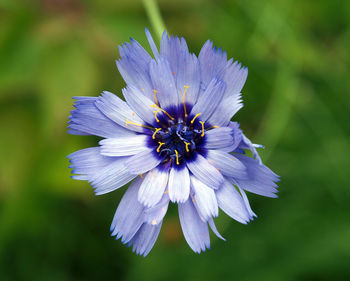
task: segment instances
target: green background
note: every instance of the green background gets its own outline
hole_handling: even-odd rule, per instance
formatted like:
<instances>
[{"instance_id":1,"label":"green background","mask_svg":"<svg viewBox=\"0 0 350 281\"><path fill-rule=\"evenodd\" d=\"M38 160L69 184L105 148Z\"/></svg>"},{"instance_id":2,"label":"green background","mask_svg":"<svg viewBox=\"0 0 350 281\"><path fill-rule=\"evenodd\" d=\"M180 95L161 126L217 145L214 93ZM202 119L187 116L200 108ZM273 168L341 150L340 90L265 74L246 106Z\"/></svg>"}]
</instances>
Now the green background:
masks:
<instances>
[{"instance_id":1,"label":"green background","mask_svg":"<svg viewBox=\"0 0 350 281\"><path fill-rule=\"evenodd\" d=\"M212 236L212 249L200 255L191 252L182 235L175 206L171 206L156 245L147 258L139 257L109 235L109 225L125 188L102 196L95 196L87 182L73 181L70 177L66 155L76 150L95 145L98 138L67 135L66 130L67 117L72 107L72 96L97 96L103 89L119 94L125 85L113 61L119 57L117 46L133 37L145 46L144 26L152 28L140 1L27 0L0 0L0 276L0 280L61 280L258 280L279 281L350 280L350 183L349 179L350 95L349 69L350 33L350 1L279 1L208 1L160 1L159 7L169 32L185 37L191 50L197 54L208 37L226 50L228 54L249 67L248 79L243 90L244 107L235 117L248 137L266 147L261 153L265 163L281 176L279 199L271 199L248 194L252 207L259 217L248 225L241 225L221 213L216 221L219 230L228 241L224 242Z\"/></svg>"}]
</instances>

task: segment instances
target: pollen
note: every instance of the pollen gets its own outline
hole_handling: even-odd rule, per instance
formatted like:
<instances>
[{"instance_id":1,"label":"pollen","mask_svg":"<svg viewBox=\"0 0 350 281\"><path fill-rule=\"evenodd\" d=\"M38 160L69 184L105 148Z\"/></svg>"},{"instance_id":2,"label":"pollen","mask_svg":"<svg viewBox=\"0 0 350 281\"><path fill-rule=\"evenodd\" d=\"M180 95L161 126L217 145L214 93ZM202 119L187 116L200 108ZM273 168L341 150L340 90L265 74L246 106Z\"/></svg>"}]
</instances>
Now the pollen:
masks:
<instances>
[{"instance_id":1,"label":"pollen","mask_svg":"<svg viewBox=\"0 0 350 281\"><path fill-rule=\"evenodd\" d=\"M151 225L156 225L157 223L157 222L154 218L151 223L153 224Z\"/></svg>"}]
</instances>

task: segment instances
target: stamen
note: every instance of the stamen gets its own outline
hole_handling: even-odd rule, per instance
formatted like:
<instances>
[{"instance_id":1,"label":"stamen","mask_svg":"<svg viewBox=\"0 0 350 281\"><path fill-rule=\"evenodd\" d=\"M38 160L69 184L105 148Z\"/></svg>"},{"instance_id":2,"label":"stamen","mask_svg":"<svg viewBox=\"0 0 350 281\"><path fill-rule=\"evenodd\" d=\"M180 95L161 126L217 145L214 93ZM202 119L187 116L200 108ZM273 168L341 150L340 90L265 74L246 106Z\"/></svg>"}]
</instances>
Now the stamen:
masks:
<instances>
[{"instance_id":1,"label":"stamen","mask_svg":"<svg viewBox=\"0 0 350 281\"><path fill-rule=\"evenodd\" d=\"M152 138L153 139L155 139L155 137L157 133L157 132L161 130L161 128L155 128L156 131L153 133Z\"/></svg>"},{"instance_id":2,"label":"stamen","mask_svg":"<svg viewBox=\"0 0 350 281\"><path fill-rule=\"evenodd\" d=\"M192 119L190 123L193 124L195 120L198 116L202 114L203 113L199 113L195 115L193 119Z\"/></svg>"},{"instance_id":3,"label":"stamen","mask_svg":"<svg viewBox=\"0 0 350 281\"><path fill-rule=\"evenodd\" d=\"M198 121L200 122L202 126L202 130L201 137L205 136L204 135L204 126L205 120L204 122L202 121Z\"/></svg>"},{"instance_id":4,"label":"stamen","mask_svg":"<svg viewBox=\"0 0 350 281\"><path fill-rule=\"evenodd\" d=\"M157 90L153 89L154 95L154 100L156 104L156 105L160 106L159 105L158 101L156 97L156 93L159 92Z\"/></svg>"},{"instance_id":5,"label":"stamen","mask_svg":"<svg viewBox=\"0 0 350 281\"><path fill-rule=\"evenodd\" d=\"M191 144L187 142L184 142L186 146L185 149L186 147L186 152L189 152L188 144L189 145Z\"/></svg>"},{"instance_id":6,"label":"stamen","mask_svg":"<svg viewBox=\"0 0 350 281\"><path fill-rule=\"evenodd\" d=\"M154 107L166 114L171 120L174 120L174 118L166 111L158 106L159 105L154 104L150 106L153 107Z\"/></svg>"},{"instance_id":7,"label":"stamen","mask_svg":"<svg viewBox=\"0 0 350 281\"><path fill-rule=\"evenodd\" d=\"M174 150L176 155L176 164L179 165L178 152L177 150Z\"/></svg>"},{"instance_id":8,"label":"stamen","mask_svg":"<svg viewBox=\"0 0 350 281\"><path fill-rule=\"evenodd\" d=\"M157 149L158 154L160 151L161 146L165 144L166 143L159 142L158 141L159 145Z\"/></svg>"},{"instance_id":9,"label":"stamen","mask_svg":"<svg viewBox=\"0 0 350 281\"><path fill-rule=\"evenodd\" d=\"M156 121L159 122L160 122L158 118L157 117L157 113L160 111L158 110L156 111L154 111Z\"/></svg>"},{"instance_id":10,"label":"stamen","mask_svg":"<svg viewBox=\"0 0 350 281\"><path fill-rule=\"evenodd\" d=\"M129 123L130 124L141 127L147 128L152 130L153 128L149 126L135 123L130 121L127 119L126 120L126 127Z\"/></svg>"},{"instance_id":11,"label":"stamen","mask_svg":"<svg viewBox=\"0 0 350 281\"><path fill-rule=\"evenodd\" d=\"M214 126L210 126L208 129L207 127L207 130L215 128L219 128L219 126L213 125Z\"/></svg>"},{"instance_id":12,"label":"stamen","mask_svg":"<svg viewBox=\"0 0 350 281\"><path fill-rule=\"evenodd\" d=\"M186 85L184 85L185 89L183 95L183 102L184 108L185 118L187 118L188 114L187 113L185 101L185 95L187 91L187 89L190 87Z\"/></svg>"}]
</instances>

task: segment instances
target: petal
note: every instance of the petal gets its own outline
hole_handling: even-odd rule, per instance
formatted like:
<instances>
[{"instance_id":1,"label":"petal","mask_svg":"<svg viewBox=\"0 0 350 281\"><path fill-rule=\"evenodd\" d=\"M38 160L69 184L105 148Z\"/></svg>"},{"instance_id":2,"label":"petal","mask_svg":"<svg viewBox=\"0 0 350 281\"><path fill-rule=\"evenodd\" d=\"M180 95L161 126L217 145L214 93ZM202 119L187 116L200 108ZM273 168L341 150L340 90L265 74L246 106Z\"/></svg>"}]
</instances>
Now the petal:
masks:
<instances>
[{"instance_id":1,"label":"petal","mask_svg":"<svg viewBox=\"0 0 350 281\"><path fill-rule=\"evenodd\" d=\"M216 128L205 132L205 148L210 149L218 149L227 147L231 147L233 144L233 131L231 128L225 127L219 127L221 128Z\"/></svg>"},{"instance_id":2,"label":"petal","mask_svg":"<svg viewBox=\"0 0 350 281\"><path fill-rule=\"evenodd\" d=\"M188 53L188 48L186 42L184 38L180 38L176 36L171 35L170 38L164 30L161 40L160 54L165 58L168 60L172 74L175 76L181 71L179 68L179 56L183 53Z\"/></svg>"},{"instance_id":3,"label":"petal","mask_svg":"<svg viewBox=\"0 0 350 281\"><path fill-rule=\"evenodd\" d=\"M178 205L180 222L184 236L187 242L194 252L199 253L205 250L210 247L210 243L209 232L207 224L203 221L200 218L191 200L190 199L183 203L179 203Z\"/></svg>"},{"instance_id":4,"label":"petal","mask_svg":"<svg viewBox=\"0 0 350 281\"><path fill-rule=\"evenodd\" d=\"M177 91L173 75L168 62L165 58L161 57L155 61L153 60L150 64L150 74L153 84L153 88L157 91L156 95L160 105L164 109L170 106L176 106L179 100Z\"/></svg>"},{"instance_id":5,"label":"petal","mask_svg":"<svg viewBox=\"0 0 350 281\"><path fill-rule=\"evenodd\" d=\"M149 224L154 225L161 223L167 211L169 202L169 197L167 194L163 194L162 199L154 206L150 208L146 208L144 211L144 222Z\"/></svg>"},{"instance_id":6,"label":"petal","mask_svg":"<svg viewBox=\"0 0 350 281\"><path fill-rule=\"evenodd\" d=\"M248 149L253 153L253 157L258 160L261 165L262 163L262 161L256 149L256 147L264 148L264 146L260 145L253 144L242 132L242 140L239 146L240 148L244 149Z\"/></svg>"},{"instance_id":7,"label":"petal","mask_svg":"<svg viewBox=\"0 0 350 281\"><path fill-rule=\"evenodd\" d=\"M218 150L208 150L207 158L210 164L211 164L220 171L223 175L228 177L244 179L247 178L247 169L245 165L238 159L237 160L236 154L234 155L229 154L225 152Z\"/></svg>"},{"instance_id":8,"label":"petal","mask_svg":"<svg viewBox=\"0 0 350 281\"><path fill-rule=\"evenodd\" d=\"M213 166L202 156L198 153L197 156L194 161L186 163L189 170L202 182L211 188L217 189L222 184L224 180L220 172Z\"/></svg>"},{"instance_id":9,"label":"petal","mask_svg":"<svg viewBox=\"0 0 350 281\"><path fill-rule=\"evenodd\" d=\"M207 222L210 218L219 216L218 215L218 206L214 190L210 188L200 181L193 176L191 176L191 186L194 193L193 198L194 204L202 220L206 221Z\"/></svg>"},{"instance_id":10,"label":"petal","mask_svg":"<svg viewBox=\"0 0 350 281\"><path fill-rule=\"evenodd\" d=\"M244 190L264 196L269 197L277 197L276 193L278 192L276 183L274 183L279 181L279 177L267 167L264 165L259 163L259 161L250 157L244 155L238 154L233 155L242 162L247 168L247 179L228 179L232 182Z\"/></svg>"},{"instance_id":11,"label":"petal","mask_svg":"<svg viewBox=\"0 0 350 281\"><path fill-rule=\"evenodd\" d=\"M210 227L216 236L222 240L226 241L226 240L218 231L216 227L213 219L212 218L208 220L208 223Z\"/></svg>"},{"instance_id":12,"label":"petal","mask_svg":"<svg viewBox=\"0 0 350 281\"><path fill-rule=\"evenodd\" d=\"M156 205L161 199L167 186L168 178L169 171L156 168L147 173L143 182L141 185L138 196L138 200L146 207L152 207Z\"/></svg>"},{"instance_id":13,"label":"petal","mask_svg":"<svg viewBox=\"0 0 350 281\"><path fill-rule=\"evenodd\" d=\"M159 235L162 223L160 223L156 225L143 224L141 227L129 243L128 246L134 245L133 246L133 252L137 252L135 253L139 255L147 256L150 251L153 247Z\"/></svg>"},{"instance_id":14,"label":"petal","mask_svg":"<svg viewBox=\"0 0 350 281\"><path fill-rule=\"evenodd\" d=\"M207 121L207 120L210 116L216 109L221 100L222 99L225 88L225 83L214 78L209 84L205 91L199 95L197 102L193 107L191 114L195 115L200 113L200 119L203 121Z\"/></svg>"},{"instance_id":15,"label":"petal","mask_svg":"<svg viewBox=\"0 0 350 281\"><path fill-rule=\"evenodd\" d=\"M182 169L172 168L171 169L169 175L168 187L169 195L170 199L172 202L181 203L185 202L188 198L190 190L190 179L189 172L187 168L184 165Z\"/></svg>"},{"instance_id":16,"label":"petal","mask_svg":"<svg viewBox=\"0 0 350 281\"><path fill-rule=\"evenodd\" d=\"M147 135L136 135L128 137L110 138L102 140L98 143L101 145L101 154L107 156L123 156L134 155L148 149L146 148L147 141Z\"/></svg>"},{"instance_id":17,"label":"petal","mask_svg":"<svg viewBox=\"0 0 350 281\"><path fill-rule=\"evenodd\" d=\"M143 205L138 202L137 197L138 192L140 185L142 182L142 178L137 178L128 188L120 202L113 219L110 230L112 232L112 236L116 235L116 239L123 238L120 240L124 243L129 242L134 235L141 226L143 222Z\"/></svg>"},{"instance_id":18,"label":"petal","mask_svg":"<svg viewBox=\"0 0 350 281\"><path fill-rule=\"evenodd\" d=\"M161 161L161 159L157 158L154 154L153 149L147 149L129 158L125 163L125 165L130 173L135 174L142 174L149 171L150 170L157 166Z\"/></svg>"},{"instance_id":19,"label":"petal","mask_svg":"<svg viewBox=\"0 0 350 281\"><path fill-rule=\"evenodd\" d=\"M130 174L124 164L128 157L115 157L115 160L110 164L102 169L92 176L89 180L94 188L96 195L104 194L115 190L123 186L129 182L137 176L133 174Z\"/></svg>"},{"instance_id":20,"label":"petal","mask_svg":"<svg viewBox=\"0 0 350 281\"><path fill-rule=\"evenodd\" d=\"M176 77L176 83L179 97L180 101L179 102L180 104L184 102L191 105L195 104L197 100L199 92L200 86L200 75L199 62L196 56L187 52L180 53L179 60L178 71Z\"/></svg>"},{"instance_id":21,"label":"petal","mask_svg":"<svg viewBox=\"0 0 350 281\"><path fill-rule=\"evenodd\" d=\"M153 38L151 34L147 28L145 28L145 30L146 36L150 46L155 58L158 58L159 57L159 53L157 48L154 42Z\"/></svg>"},{"instance_id":22,"label":"petal","mask_svg":"<svg viewBox=\"0 0 350 281\"><path fill-rule=\"evenodd\" d=\"M201 71L201 80L205 88L213 78L218 77L222 77L226 67L227 63L227 55L225 51L222 52L222 48L213 48L213 43L208 40L204 45L201 50L198 58L200 63Z\"/></svg>"},{"instance_id":23,"label":"petal","mask_svg":"<svg viewBox=\"0 0 350 281\"><path fill-rule=\"evenodd\" d=\"M232 60L231 60L227 63L226 67L225 72L223 76L223 80L224 80L227 86L225 95L229 95L240 96L240 93L244 85L247 78L248 73L248 69L246 67L242 67L240 62L235 61L232 65Z\"/></svg>"},{"instance_id":24,"label":"petal","mask_svg":"<svg viewBox=\"0 0 350 281\"><path fill-rule=\"evenodd\" d=\"M130 130L138 132L144 132L145 129L140 125L143 125L143 120L131 110L127 103L123 101L112 93L104 91L102 95L98 97L95 103L96 107L102 112L109 118L121 126ZM133 125L138 123L139 125Z\"/></svg>"},{"instance_id":25,"label":"petal","mask_svg":"<svg viewBox=\"0 0 350 281\"><path fill-rule=\"evenodd\" d=\"M90 180L91 176L96 174L105 167L114 162L115 158L103 156L101 155L99 147L92 147L77 151L67 156L70 160L71 165L69 167L73 169L72 172L73 174L77 174L80 176L73 176L74 179L85 180Z\"/></svg>"},{"instance_id":26,"label":"petal","mask_svg":"<svg viewBox=\"0 0 350 281\"><path fill-rule=\"evenodd\" d=\"M139 117L144 121L150 124L152 124L155 118L154 115L154 107L153 109L154 102L148 98L139 91L136 87L132 86L127 86L127 88L123 90L123 94L125 98L126 101L132 110L134 110Z\"/></svg>"},{"instance_id":27,"label":"petal","mask_svg":"<svg viewBox=\"0 0 350 281\"><path fill-rule=\"evenodd\" d=\"M243 107L243 105L239 95L235 96L234 95L231 95L224 97L208 120L209 123L218 126L222 127L223 126L228 126L232 117Z\"/></svg>"},{"instance_id":28,"label":"petal","mask_svg":"<svg viewBox=\"0 0 350 281\"><path fill-rule=\"evenodd\" d=\"M218 190L216 192L217 201L220 208L228 215L239 222L246 224L250 219L250 214L246 208L244 200L232 184L226 180L225 181L221 188Z\"/></svg>"},{"instance_id":29,"label":"petal","mask_svg":"<svg viewBox=\"0 0 350 281\"><path fill-rule=\"evenodd\" d=\"M117 124L104 115L94 104L97 98L85 97L77 97L74 105L76 109L73 110L72 109L68 128L70 129L67 133L82 135L94 135L102 137L114 137L122 134L127 136L130 132Z\"/></svg>"},{"instance_id":30,"label":"petal","mask_svg":"<svg viewBox=\"0 0 350 281\"><path fill-rule=\"evenodd\" d=\"M238 187L239 190L244 201L246 208L248 211L251 217L251 219L258 216L252 211L252 210L247 196L243 189L242 189Z\"/></svg>"}]
</instances>

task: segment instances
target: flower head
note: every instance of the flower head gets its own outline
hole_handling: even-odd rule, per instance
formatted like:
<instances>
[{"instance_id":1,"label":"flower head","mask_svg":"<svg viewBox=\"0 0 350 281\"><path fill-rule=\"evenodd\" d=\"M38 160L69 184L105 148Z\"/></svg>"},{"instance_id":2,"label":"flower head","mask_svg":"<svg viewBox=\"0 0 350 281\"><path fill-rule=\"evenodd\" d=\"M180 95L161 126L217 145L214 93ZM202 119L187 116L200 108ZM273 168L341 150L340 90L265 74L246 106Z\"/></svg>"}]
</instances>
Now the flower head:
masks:
<instances>
[{"instance_id":1,"label":"flower head","mask_svg":"<svg viewBox=\"0 0 350 281\"><path fill-rule=\"evenodd\" d=\"M178 204L180 221L186 241L194 251L199 253L210 246L208 225L218 237L223 239L216 229L213 218L217 216L219 208L239 222L246 223L255 216L250 207L245 191L276 198L278 176L263 165L254 145L241 131L237 122L230 120L242 106L241 99L241 91L247 77L247 69L231 59L227 60L227 54L208 40L203 46L198 57L189 52L184 39L163 34L159 52L147 28L146 33L154 58L149 55L139 43L132 39L120 47L120 58L116 64L127 85L123 91L124 101L110 92L104 92L98 97L76 97L75 108L71 113L68 133L80 135L95 135L103 138L97 147L87 148L73 153L69 156L75 179L90 181L97 195L108 193L121 187L133 180L124 195L117 209L111 227L112 235L129 245L133 245L133 249L138 254L146 256L153 246L157 238L170 201ZM247 149L253 151L253 158L244 154Z\"/></svg>"}]
</instances>

